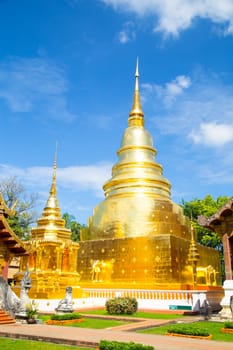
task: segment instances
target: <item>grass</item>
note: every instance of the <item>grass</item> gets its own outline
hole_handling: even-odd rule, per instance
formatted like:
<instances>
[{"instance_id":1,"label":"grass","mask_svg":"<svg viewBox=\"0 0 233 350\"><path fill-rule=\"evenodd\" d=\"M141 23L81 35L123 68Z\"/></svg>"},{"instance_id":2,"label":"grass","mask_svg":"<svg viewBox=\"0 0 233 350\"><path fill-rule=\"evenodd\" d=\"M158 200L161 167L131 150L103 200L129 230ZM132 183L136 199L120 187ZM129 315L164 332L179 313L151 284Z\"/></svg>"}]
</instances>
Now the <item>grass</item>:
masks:
<instances>
[{"instance_id":1,"label":"grass","mask_svg":"<svg viewBox=\"0 0 233 350\"><path fill-rule=\"evenodd\" d=\"M98 329L104 329L113 327L125 324L127 324L130 322L127 322L115 320L107 319L109 320L104 319L84 318L84 321L65 325L62 326L71 327L87 328ZM40 318L45 324L46 320L51 319L49 318L51 317L42 315Z\"/></svg>"},{"instance_id":2,"label":"grass","mask_svg":"<svg viewBox=\"0 0 233 350\"><path fill-rule=\"evenodd\" d=\"M16 339L0 338L0 349L9 350L13 350L11 349L18 350L32 350L30 349L37 350L92 350L89 348L82 348L75 346L56 344L49 343L36 341L22 340Z\"/></svg>"},{"instance_id":3,"label":"grass","mask_svg":"<svg viewBox=\"0 0 233 350\"><path fill-rule=\"evenodd\" d=\"M121 315L109 315L105 309L97 310L87 310L83 313L85 314L98 315L120 317L120 316L127 317L143 318L154 319L160 319L169 320L184 317L183 315L179 314L170 314L162 313L144 312L138 312L132 315L125 314Z\"/></svg>"},{"instance_id":4,"label":"grass","mask_svg":"<svg viewBox=\"0 0 233 350\"><path fill-rule=\"evenodd\" d=\"M119 321L113 320L97 319L89 318L85 318L83 322L68 324L70 325L64 325L64 326L84 328L100 329L104 329L122 325L124 324L128 324L130 322Z\"/></svg>"},{"instance_id":5,"label":"grass","mask_svg":"<svg viewBox=\"0 0 233 350\"><path fill-rule=\"evenodd\" d=\"M212 336L212 340L222 341L229 342L233 342L233 334L227 334L221 333L221 328L223 328L224 323L220 322L204 321L198 321L200 322L189 323L189 326L207 330ZM162 335L166 334L168 327L169 329L169 324L165 326L161 326L139 331L137 331L141 333L152 334L158 334Z\"/></svg>"}]
</instances>

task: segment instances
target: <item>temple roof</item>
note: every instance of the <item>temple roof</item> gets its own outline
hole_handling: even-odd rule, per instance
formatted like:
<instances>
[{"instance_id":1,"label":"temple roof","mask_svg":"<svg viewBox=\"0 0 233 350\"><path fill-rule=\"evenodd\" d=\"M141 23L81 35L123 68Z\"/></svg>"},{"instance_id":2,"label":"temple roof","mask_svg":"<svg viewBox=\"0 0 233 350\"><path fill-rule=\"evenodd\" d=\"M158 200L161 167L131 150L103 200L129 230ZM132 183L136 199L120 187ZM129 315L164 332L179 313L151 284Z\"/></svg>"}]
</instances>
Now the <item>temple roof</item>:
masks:
<instances>
[{"instance_id":1,"label":"temple roof","mask_svg":"<svg viewBox=\"0 0 233 350\"><path fill-rule=\"evenodd\" d=\"M15 255L15 256L19 256L27 254L27 252L24 246L24 244L20 239L13 231L9 225L6 218L7 217L12 214L12 210L7 207L3 198L2 194L0 192L0 243L6 245L9 252Z\"/></svg>"},{"instance_id":2,"label":"temple roof","mask_svg":"<svg viewBox=\"0 0 233 350\"><path fill-rule=\"evenodd\" d=\"M227 218L231 216L233 217L233 197L231 197L229 201L224 205L214 214L208 218L202 215L198 217L198 224L205 227L215 231L216 227L221 225Z\"/></svg>"},{"instance_id":3,"label":"temple roof","mask_svg":"<svg viewBox=\"0 0 233 350\"><path fill-rule=\"evenodd\" d=\"M1 193L0 191L0 215L2 214L6 217L10 216L11 214L12 216L12 210L9 208L7 206Z\"/></svg>"}]
</instances>

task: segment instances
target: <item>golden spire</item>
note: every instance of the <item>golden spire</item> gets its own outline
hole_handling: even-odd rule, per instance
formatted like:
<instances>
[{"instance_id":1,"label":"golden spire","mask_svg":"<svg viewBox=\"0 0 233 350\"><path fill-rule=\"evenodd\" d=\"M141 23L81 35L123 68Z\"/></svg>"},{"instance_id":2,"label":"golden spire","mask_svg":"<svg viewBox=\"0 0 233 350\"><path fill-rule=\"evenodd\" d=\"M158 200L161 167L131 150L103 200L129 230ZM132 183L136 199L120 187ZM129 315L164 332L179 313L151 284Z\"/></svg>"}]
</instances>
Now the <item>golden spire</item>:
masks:
<instances>
[{"instance_id":1,"label":"golden spire","mask_svg":"<svg viewBox=\"0 0 233 350\"><path fill-rule=\"evenodd\" d=\"M51 195L56 196L56 178L57 162L57 142L56 144L56 148L54 157L53 170L53 174L51 187L50 192Z\"/></svg>"},{"instance_id":2,"label":"golden spire","mask_svg":"<svg viewBox=\"0 0 233 350\"><path fill-rule=\"evenodd\" d=\"M191 220L191 239L188 254L188 261L192 264L193 276L193 281L194 289L197 285L197 263L200 258L200 257L196 243L194 237L194 230L193 223Z\"/></svg>"},{"instance_id":3,"label":"golden spire","mask_svg":"<svg viewBox=\"0 0 233 350\"><path fill-rule=\"evenodd\" d=\"M57 142L56 144L56 148L54 157L53 168L52 185L51 183L50 194L47 203L46 207L49 208L55 208L59 209L59 213L60 211L58 201L56 197L56 180L57 162ZM60 213L59 214L60 216Z\"/></svg>"},{"instance_id":4,"label":"golden spire","mask_svg":"<svg viewBox=\"0 0 233 350\"><path fill-rule=\"evenodd\" d=\"M121 145L117 153L119 159L112 169L112 178L105 183L103 187L106 196L120 196L125 197L126 193L137 196L138 194L146 196L150 193L160 198L170 199L170 184L168 180L164 178L162 173L163 171L162 166L155 161L156 150L153 146L153 142L151 136L144 126L144 115L141 108L139 89L139 78L138 61L137 59L135 78L136 76L133 106L128 119L129 124L124 133L122 138Z\"/></svg>"},{"instance_id":5,"label":"golden spire","mask_svg":"<svg viewBox=\"0 0 233 350\"><path fill-rule=\"evenodd\" d=\"M199 260L200 256L198 252L198 249L195 240L194 235L195 233L193 225L193 223L191 220L191 238L189 250L188 259L191 262L197 262Z\"/></svg>"},{"instance_id":6,"label":"golden spire","mask_svg":"<svg viewBox=\"0 0 233 350\"><path fill-rule=\"evenodd\" d=\"M52 182L50 190L50 194L45 207L42 213L42 217L37 220L37 228L33 228L31 232L32 234L32 238L44 238L52 240L56 240L58 238L70 238L71 234L70 230L65 228L65 220L62 218L58 200L56 196L56 181L57 159L57 143L56 148L53 165L53 171Z\"/></svg>"},{"instance_id":7,"label":"golden spire","mask_svg":"<svg viewBox=\"0 0 233 350\"><path fill-rule=\"evenodd\" d=\"M138 61L138 57L136 63L135 82L135 86L133 102L132 109L129 115L129 119L128 120L129 126L143 126L144 124L144 114L141 107L140 97L139 86L139 74Z\"/></svg>"}]
</instances>

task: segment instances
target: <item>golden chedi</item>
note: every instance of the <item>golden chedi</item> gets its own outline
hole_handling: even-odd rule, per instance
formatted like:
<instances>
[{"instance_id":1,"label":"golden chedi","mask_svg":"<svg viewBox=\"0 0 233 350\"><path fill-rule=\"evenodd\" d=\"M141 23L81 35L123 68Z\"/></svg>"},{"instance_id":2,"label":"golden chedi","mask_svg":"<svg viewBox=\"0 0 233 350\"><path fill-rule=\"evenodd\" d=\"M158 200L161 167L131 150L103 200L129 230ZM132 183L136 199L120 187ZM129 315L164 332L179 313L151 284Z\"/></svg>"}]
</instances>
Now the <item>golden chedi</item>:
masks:
<instances>
[{"instance_id":1,"label":"golden chedi","mask_svg":"<svg viewBox=\"0 0 233 350\"><path fill-rule=\"evenodd\" d=\"M157 163L155 159L156 153L150 133L144 128L144 114L142 110L140 101L138 63L136 69L136 78L132 109L129 115L127 127L123 135L121 144L117 154L119 159L112 169L112 177L103 186L105 198L94 210L93 216L89 218L88 227L82 232L80 246L78 263L82 286L89 285L99 282L99 288L103 285L113 287L132 288L132 283L135 288L180 289L193 288L193 263L190 259L189 251L192 239L190 224L188 220L183 214L181 207L171 201L170 194L171 183L163 176L163 170L161 165ZM199 258L195 280L195 285L200 284L205 285L209 284L214 285L220 284L219 277L219 257L217 252L212 249L198 245ZM205 275L198 276L198 265L204 271L211 265L215 273L212 277Z\"/></svg>"},{"instance_id":2,"label":"golden chedi","mask_svg":"<svg viewBox=\"0 0 233 350\"><path fill-rule=\"evenodd\" d=\"M77 259L79 244L71 241L71 231L65 227L65 222L62 218L56 194L56 157L54 163L54 169L51 187L49 197L41 217L37 221L37 227L31 229L31 240L26 243L27 249L30 253L28 257L22 257L20 265L20 272L15 275L16 286L15 291L20 288L20 282L25 271L29 268L32 286L28 295L32 298L42 299L51 298L60 298L64 295L67 286L73 286L73 296L79 296L80 292L78 285L80 277L77 271Z\"/></svg>"}]
</instances>

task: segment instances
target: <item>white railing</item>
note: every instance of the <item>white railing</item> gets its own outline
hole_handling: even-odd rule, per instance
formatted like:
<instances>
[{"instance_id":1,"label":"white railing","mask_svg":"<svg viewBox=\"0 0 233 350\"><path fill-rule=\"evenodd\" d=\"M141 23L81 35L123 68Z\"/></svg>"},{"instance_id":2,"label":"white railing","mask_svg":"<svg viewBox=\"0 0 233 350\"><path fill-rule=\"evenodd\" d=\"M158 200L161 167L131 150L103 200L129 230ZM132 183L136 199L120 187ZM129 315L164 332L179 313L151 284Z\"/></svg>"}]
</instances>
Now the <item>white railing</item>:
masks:
<instances>
[{"instance_id":1,"label":"white railing","mask_svg":"<svg viewBox=\"0 0 233 350\"><path fill-rule=\"evenodd\" d=\"M184 300L190 303L192 300L192 295L193 291L167 290L141 290L119 289L104 289L84 288L83 291L88 298L103 298L107 299L117 297L132 297L137 299L150 300Z\"/></svg>"},{"instance_id":2,"label":"white railing","mask_svg":"<svg viewBox=\"0 0 233 350\"><path fill-rule=\"evenodd\" d=\"M88 299L92 306L103 306L106 300L117 297L131 297L136 298L138 302L139 308L167 310L174 308L184 307L188 310L198 311L205 304L205 300L211 305L219 304L223 293L219 291L209 291L187 290L145 290L133 289L135 290L127 289L108 289L88 288L84 288L83 290L87 304L88 304Z\"/></svg>"}]
</instances>

